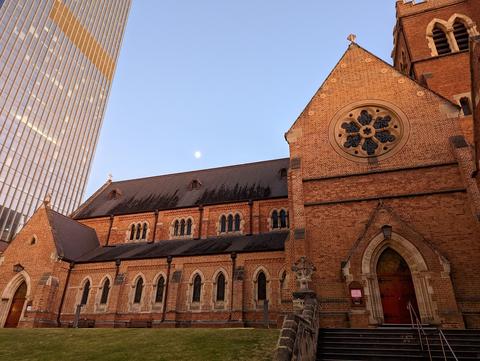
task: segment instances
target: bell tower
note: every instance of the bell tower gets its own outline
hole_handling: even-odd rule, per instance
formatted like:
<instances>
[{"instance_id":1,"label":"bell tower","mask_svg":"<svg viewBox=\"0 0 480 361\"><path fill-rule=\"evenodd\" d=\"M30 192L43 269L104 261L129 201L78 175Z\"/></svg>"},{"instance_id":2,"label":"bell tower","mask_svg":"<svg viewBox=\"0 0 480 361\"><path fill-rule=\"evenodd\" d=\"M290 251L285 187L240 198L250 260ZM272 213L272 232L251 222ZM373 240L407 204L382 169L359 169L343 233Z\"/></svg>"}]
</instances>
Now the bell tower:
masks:
<instances>
[{"instance_id":1,"label":"bell tower","mask_svg":"<svg viewBox=\"0 0 480 361\"><path fill-rule=\"evenodd\" d=\"M472 139L463 125L472 122L471 72L469 46L469 39L479 35L477 24L480 24L480 8L478 0L397 0L396 5L397 22L394 31L394 49L392 55L395 68L415 79L427 87L462 107L462 115L467 118L462 126L466 131L467 138Z\"/></svg>"}]
</instances>

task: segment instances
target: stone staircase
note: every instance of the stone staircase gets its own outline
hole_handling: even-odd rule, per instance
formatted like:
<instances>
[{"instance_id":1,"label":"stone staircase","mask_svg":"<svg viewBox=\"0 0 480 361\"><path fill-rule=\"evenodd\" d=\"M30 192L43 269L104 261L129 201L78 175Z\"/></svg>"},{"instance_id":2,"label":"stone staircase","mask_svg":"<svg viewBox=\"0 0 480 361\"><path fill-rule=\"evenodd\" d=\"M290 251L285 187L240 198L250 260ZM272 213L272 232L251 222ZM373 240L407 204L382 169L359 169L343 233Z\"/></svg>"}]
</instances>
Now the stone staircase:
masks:
<instances>
[{"instance_id":1,"label":"stone staircase","mask_svg":"<svg viewBox=\"0 0 480 361\"><path fill-rule=\"evenodd\" d=\"M386 360L390 361L403 360L430 360L428 352L426 352L425 337L423 339L425 352L422 350L417 331L408 326L398 326L394 327L385 327L373 329L319 329L317 361L340 360L348 361L361 360ZM444 330L444 334L456 355L458 360L480 360L480 330ZM446 359L443 355L438 329L426 327L424 329L427 335L433 360L456 360L445 345Z\"/></svg>"}]
</instances>

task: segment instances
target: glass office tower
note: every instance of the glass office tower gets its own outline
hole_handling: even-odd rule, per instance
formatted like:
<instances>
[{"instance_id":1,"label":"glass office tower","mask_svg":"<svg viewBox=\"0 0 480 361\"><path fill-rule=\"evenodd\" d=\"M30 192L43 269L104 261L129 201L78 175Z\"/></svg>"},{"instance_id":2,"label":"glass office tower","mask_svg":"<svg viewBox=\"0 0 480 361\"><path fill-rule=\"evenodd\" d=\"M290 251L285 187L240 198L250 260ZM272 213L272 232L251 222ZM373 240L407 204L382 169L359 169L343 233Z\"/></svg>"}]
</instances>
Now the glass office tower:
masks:
<instances>
[{"instance_id":1,"label":"glass office tower","mask_svg":"<svg viewBox=\"0 0 480 361\"><path fill-rule=\"evenodd\" d=\"M131 0L0 0L0 240L9 241L49 192L52 196L52 207L62 213L69 213L79 205L83 196L100 130L130 7Z\"/></svg>"}]
</instances>

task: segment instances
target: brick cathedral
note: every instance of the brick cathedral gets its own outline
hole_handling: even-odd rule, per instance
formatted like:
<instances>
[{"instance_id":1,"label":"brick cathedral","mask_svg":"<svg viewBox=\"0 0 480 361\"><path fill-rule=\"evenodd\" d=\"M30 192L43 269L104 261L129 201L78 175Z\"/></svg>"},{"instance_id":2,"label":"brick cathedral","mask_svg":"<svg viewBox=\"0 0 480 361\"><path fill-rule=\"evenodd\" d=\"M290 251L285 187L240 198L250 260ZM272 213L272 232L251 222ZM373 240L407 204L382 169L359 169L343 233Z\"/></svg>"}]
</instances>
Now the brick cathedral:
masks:
<instances>
[{"instance_id":1,"label":"brick cathedral","mask_svg":"<svg viewBox=\"0 0 480 361\"><path fill-rule=\"evenodd\" d=\"M479 0L429 0L421 2L397 1L397 19L394 31L393 66L356 44L353 36L346 52L285 135L290 148L290 158L118 182L108 181L69 217L53 212L47 199L0 256L0 327L66 327L75 323L97 327L264 326L279 326L284 315L292 310L298 281L291 267L303 259L315 267L309 286L318 299L321 327L372 327L409 322L409 303L424 323L446 328L480 328L480 193L479 188L480 126L480 44L478 28L480 9Z\"/></svg>"}]
</instances>

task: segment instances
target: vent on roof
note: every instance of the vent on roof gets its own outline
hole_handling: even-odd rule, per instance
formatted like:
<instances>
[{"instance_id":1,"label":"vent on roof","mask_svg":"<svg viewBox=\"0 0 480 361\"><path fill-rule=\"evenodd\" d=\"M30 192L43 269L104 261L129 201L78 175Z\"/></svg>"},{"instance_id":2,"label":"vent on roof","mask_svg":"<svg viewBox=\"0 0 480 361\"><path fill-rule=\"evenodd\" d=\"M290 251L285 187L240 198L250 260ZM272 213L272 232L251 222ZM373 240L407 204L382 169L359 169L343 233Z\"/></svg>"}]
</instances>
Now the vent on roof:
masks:
<instances>
[{"instance_id":1,"label":"vent on roof","mask_svg":"<svg viewBox=\"0 0 480 361\"><path fill-rule=\"evenodd\" d=\"M109 199L117 199L122 196L122 192L117 188L115 189L113 189L109 194Z\"/></svg>"},{"instance_id":2,"label":"vent on roof","mask_svg":"<svg viewBox=\"0 0 480 361\"><path fill-rule=\"evenodd\" d=\"M441 55L451 53L451 49L445 32L437 26L433 29L433 38L437 51L438 55Z\"/></svg>"},{"instance_id":3,"label":"vent on roof","mask_svg":"<svg viewBox=\"0 0 480 361\"><path fill-rule=\"evenodd\" d=\"M469 49L469 35L466 26L462 23L458 21L456 21L453 26L454 30L454 35L457 42L458 47L460 51Z\"/></svg>"},{"instance_id":4,"label":"vent on roof","mask_svg":"<svg viewBox=\"0 0 480 361\"><path fill-rule=\"evenodd\" d=\"M198 179L195 179L191 181L188 188L190 190L197 190L201 188L202 184Z\"/></svg>"},{"instance_id":5,"label":"vent on roof","mask_svg":"<svg viewBox=\"0 0 480 361\"><path fill-rule=\"evenodd\" d=\"M288 173L288 172L287 168L282 168L281 170L280 168L279 174L281 179L283 179L287 177Z\"/></svg>"}]
</instances>

